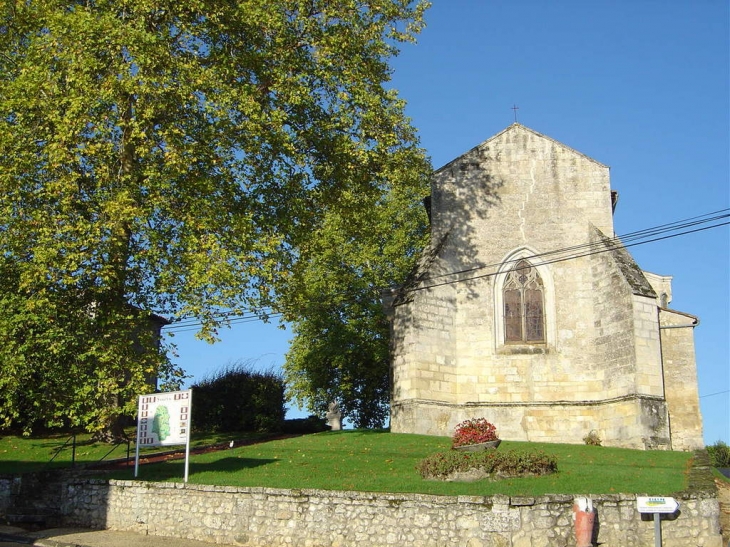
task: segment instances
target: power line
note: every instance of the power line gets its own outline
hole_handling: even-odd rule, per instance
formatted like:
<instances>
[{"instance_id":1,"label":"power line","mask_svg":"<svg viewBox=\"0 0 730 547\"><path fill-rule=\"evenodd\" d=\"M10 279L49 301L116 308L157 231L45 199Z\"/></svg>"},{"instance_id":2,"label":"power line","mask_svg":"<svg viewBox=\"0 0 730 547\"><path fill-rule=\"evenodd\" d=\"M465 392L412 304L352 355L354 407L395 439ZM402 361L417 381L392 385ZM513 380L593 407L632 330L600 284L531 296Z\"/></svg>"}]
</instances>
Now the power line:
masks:
<instances>
[{"instance_id":1,"label":"power line","mask_svg":"<svg viewBox=\"0 0 730 547\"><path fill-rule=\"evenodd\" d=\"M538 259L555 257L540 263L546 265L612 251L620 247L627 248L690 234L724 226L730 224L730 208L729 208L628 233L598 242L581 244L536 254L527 258ZM422 278L419 282L454 276L459 276L492 268L490 272L406 289L407 293L494 276L498 273L495 269L507 264L521 260L521 258L501 263L475 266L470 268ZM242 314L223 312L212 315L215 319L220 320L229 325L283 317L283 312L275 312L270 308L261 310L267 318L265 319L253 310L248 310ZM165 331L177 333L196 330L203 324L199 319L189 318L173 322L165 327ZM702 226L709 223L716 223L709 226ZM684 230L677 233L670 233L678 230ZM344 290L340 295L345 295Z\"/></svg>"},{"instance_id":2,"label":"power line","mask_svg":"<svg viewBox=\"0 0 730 547\"><path fill-rule=\"evenodd\" d=\"M636 245L641 243L627 244L627 243L651 236L720 220L730 217L730 208L721 210L682 220L633 232L607 239L613 244L627 247ZM529 258L540 258L572 252L578 252L584 249L593 249L600 244L592 243L585 243L577 245L536 254ZM499 267L504 263L495 263L491 264L476 266L457 271L426 277L424 280L463 274L488 268ZM505 263L506 264L519 262L520 258ZM729 221L716 226L721 226L730 223ZM643 243L647 243L656 240L650 240Z\"/></svg>"},{"instance_id":3,"label":"power line","mask_svg":"<svg viewBox=\"0 0 730 547\"><path fill-rule=\"evenodd\" d=\"M708 394L700 396L698 397L701 398L710 397L718 395L730 393L730 390L725 390L719 392Z\"/></svg>"},{"instance_id":4,"label":"power line","mask_svg":"<svg viewBox=\"0 0 730 547\"><path fill-rule=\"evenodd\" d=\"M166 332L180 333L198 330L202 323L198 322L180 326L180 329L176 324L172 324L165 329ZM224 324L228 326L236 324L263 321L263 319L255 315L250 316L243 316L231 319ZM282 316L282 313L272 313L267 315L268 318L277 318Z\"/></svg>"},{"instance_id":5,"label":"power line","mask_svg":"<svg viewBox=\"0 0 730 547\"><path fill-rule=\"evenodd\" d=\"M730 220L709 226L684 231L679 233L643 240L641 238L673 231L677 229L729 218L730 214L725 214L719 216L687 224L683 221L665 225L666 227L656 227L629 234L627 239L634 242L626 244L622 241L623 236L613 237L601 242L582 244L562 249L540 253L526 257L532 259L568 253L573 253L566 256L554 258L540 263L546 265L612 251L619 247L626 248L676 237L728 225ZM510 261L478 266L462 270L421 278L421 282L440 278L465 274L490 268L494 269L500 267L504 264L516 264L521 258ZM498 271L491 271L483 274L436 283L429 285L410 288L405 292L413 292L463 282L479 279L496 275Z\"/></svg>"}]
</instances>

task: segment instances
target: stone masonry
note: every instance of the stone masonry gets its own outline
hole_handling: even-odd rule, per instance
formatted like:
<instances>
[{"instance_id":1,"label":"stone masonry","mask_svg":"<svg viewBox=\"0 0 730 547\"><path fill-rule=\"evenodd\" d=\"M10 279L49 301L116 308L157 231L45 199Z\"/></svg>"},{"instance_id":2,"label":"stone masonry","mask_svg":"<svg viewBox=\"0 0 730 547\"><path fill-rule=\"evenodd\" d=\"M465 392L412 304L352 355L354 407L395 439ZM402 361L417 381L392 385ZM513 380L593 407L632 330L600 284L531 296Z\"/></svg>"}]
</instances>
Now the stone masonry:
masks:
<instances>
[{"instance_id":1,"label":"stone masonry","mask_svg":"<svg viewBox=\"0 0 730 547\"><path fill-rule=\"evenodd\" d=\"M391 431L450 436L458 422L482 416L494 423L503 439L579 443L593 430L607 446L691 450L703 447L692 331L699 321L689 315L669 309L672 277L644 273L614 235L613 217L618 195L610 189L609 168L564 145L516 123L433 173L430 205L431 242L409 280L392 295L388 308L392 321L392 372ZM539 339L507 337L507 278L520 260L529 265L539 282L539 303Z\"/></svg>"},{"instance_id":2,"label":"stone masonry","mask_svg":"<svg viewBox=\"0 0 730 547\"><path fill-rule=\"evenodd\" d=\"M573 513L574 496L550 495L535 497L481 496L440 496L411 494L231 487L132 481L92 479L77 475L59 473L28 499L13 501L25 507L38 503L44 510L54 506L61 525L136 532L150 535L196 539L214 543L252 547L386 547L391 546L428 547L565 547L575 544ZM705 451L694 456L687 491L671 494L681 503L679 512L662 521L664 547L722 547L718 496ZM635 494L593 495L582 493L592 499L596 514L592 544L607 547L642 547L653 544L654 525L650 517L638 514ZM36 477L0 477L0 517L5 514L13 497L24 491L20 486L25 480L37 485Z\"/></svg>"}]
</instances>

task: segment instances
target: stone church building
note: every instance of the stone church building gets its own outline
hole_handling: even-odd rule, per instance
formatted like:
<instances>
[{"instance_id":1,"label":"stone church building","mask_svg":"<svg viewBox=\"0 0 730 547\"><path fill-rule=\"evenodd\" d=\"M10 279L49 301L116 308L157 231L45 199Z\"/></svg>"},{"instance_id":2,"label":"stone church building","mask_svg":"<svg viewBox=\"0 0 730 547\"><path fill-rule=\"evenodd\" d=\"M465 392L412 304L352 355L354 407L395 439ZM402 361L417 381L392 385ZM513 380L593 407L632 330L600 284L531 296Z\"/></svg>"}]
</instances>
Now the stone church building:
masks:
<instances>
[{"instance_id":1,"label":"stone church building","mask_svg":"<svg viewBox=\"0 0 730 547\"><path fill-rule=\"evenodd\" d=\"M529 441L582 443L585 436L594 431L606 446L692 450L703 446L693 338L697 317L668 308L672 298L671 277L643 272L615 235L612 221L618 193L611 191L608 167L548 137L516 123L434 172L431 198L427 202L431 224L431 242L409 280L393 293L389 308L392 324L392 374L391 431L450 436L459 421L483 416L496 425L501 439Z\"/></svg>"}]
</instances>

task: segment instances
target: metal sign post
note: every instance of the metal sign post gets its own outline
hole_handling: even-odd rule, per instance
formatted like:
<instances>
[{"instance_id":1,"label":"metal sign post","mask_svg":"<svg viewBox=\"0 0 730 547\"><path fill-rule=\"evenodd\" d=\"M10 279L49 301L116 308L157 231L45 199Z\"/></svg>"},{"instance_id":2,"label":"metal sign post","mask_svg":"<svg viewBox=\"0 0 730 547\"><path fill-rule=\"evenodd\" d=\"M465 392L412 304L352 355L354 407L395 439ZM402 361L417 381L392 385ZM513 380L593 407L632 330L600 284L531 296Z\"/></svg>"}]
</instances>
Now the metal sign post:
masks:
<instances>
[{"instance_id":1,"label":"metal sign post","mask_svg":"<svg viewBox=\"0 0 730 547\"><path fill-rule=\"evenodd\" d=\"M637 497L637 510L643 514L654 514L654 520L655 547L662 547L661 514L673 514L678 510L679 504L674 498L661 496L653 496L649 497Z\"/></svg>"}]
</instances>

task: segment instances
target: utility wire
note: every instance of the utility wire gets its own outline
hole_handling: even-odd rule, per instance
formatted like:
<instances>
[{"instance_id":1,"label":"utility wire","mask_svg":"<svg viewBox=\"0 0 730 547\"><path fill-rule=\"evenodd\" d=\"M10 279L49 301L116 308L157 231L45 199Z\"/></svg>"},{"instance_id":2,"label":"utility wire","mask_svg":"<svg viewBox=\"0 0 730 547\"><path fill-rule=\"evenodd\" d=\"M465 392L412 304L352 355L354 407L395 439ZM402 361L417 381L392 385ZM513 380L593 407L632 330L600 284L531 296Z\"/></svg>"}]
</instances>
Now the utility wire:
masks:
<instances>
[{"instance_id":1,"label":"utility wire","mask_svg":"<svg viewBox=\"0 0 730 547\"><path fill-rule=\"evenodd\" d=\"M730 208L720 210L689 218L640 230L598 242L581 244L536 254L527 258L536 259L552 258L542 261L541 264L550 264L584 257L615 250L621 247L627 248L721 227L730 224ZM486 273L439 282L406 289L407 292L411 292L475 280L496 275L497 269L506 264L519 262L521 258L503 263L482 265L437 275L420 278L419 283L446 277L459 276L489 269ZM214 313L214 318L224 321L227 325L265 320L252 310L240 314L233 314L229 312ZM195 318L185 318L163 327L166 332L185 332L199 329L202 322ZM279 318L284 314L267 308L262 310L267 318ZM709 223L715 223L709 226L702 226ZM678 230L684 230L674 234ZM343 290L342 295L346 294Z\"/></svg>"},{"instance_id":2,"label":"utility wire","mask_svg":"<svg viewBox=\"0 0 730 547\"><path fill-rule=\"evenodd\" d=\"M178 329L176 324L171 325L164 330L167 332L172 332L176 334L179 333L199 330L201 323L185 325ZM234 319L230 319L227 323L226 326L243 323L263 321L260 317L254 315L252 316L242 316ZM272 313L267 316L271 318L277 318L283 315L282 313Z\"/></svg>"},{"instance_id":3,"label":"utility wire","mask_svg":"<svg viewBox=\"0 0 730 547\"><path fill-rule=\"evenodd\" d=\"M719 392L703 395L699 396L699 398L702 398L714 396L724 394L730 393L730 390L725 390Z\"/></svg>"},{"instance_id":4,"label":"utility wire","mask_svg":"<svg viewBox=\"0 0 730 547\"><path fill-rule=\"evenodd\" d=\"M647 237L720 220L730 218L730 209L724 209L695 217L629 233L607 239L613 244L627 247L632 245L627 244ZM593 249L602 243L586 243L533 255L529 258L541 258L573 252L579 252L585 249ZM504 263L493 264L476 266L461 270L427 277L423 280L463 274L488 268L499 267ZM515 263L522 259L516 259L505 263ZM729 223L729 221L717 225L721 226ZM643 242L647 243L653 240Z\"/></svg>"},{"instance_id":5,"label":"utility wire","mask_svg":"<svg viewBox=\"0 0 730 547\"><path fill-rule=\"evenodd\" d=\"M614 238L604 242L600 242L578 246L584 249L591 249L586 252L580 252L540 262L541 266L584 257L616 250L620 246L626 248L676 237L719 227L730 224L730 220L719 224L685 231L678 233L622 245L620 238ZM491 271L483 274L421 286L410 288L405 292L413 292L461 282L465 282L497 275L498 271ZM447 276L459 275L488 268L497 268L502 264L493 264L473 268L463 271L453 272L432 277L424 277L421 281ZM564 252L562 251L553 251L525 257L532 259ZM505 264L516 263L523 258L505 262Z\"/></svg>"}]
</instances>

